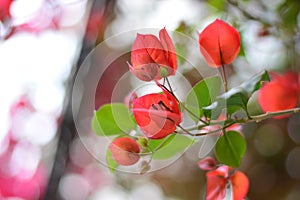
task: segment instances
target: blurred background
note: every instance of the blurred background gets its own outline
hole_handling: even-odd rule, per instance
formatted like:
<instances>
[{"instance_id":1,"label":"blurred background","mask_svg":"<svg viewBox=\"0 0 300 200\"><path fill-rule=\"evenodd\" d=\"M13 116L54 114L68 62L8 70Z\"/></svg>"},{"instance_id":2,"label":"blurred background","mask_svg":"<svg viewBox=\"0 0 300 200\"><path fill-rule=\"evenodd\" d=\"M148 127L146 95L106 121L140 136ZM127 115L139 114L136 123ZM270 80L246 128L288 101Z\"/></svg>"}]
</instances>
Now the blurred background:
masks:
<instances>
[{"instance_id":1,"label":"blurred background","mask_svg":"<svg viewBox=\"0 0 300 200\"><path fill-rule=\"evenodd\" d=\"M148 33L166 27L174 41L179 55L179 73L192 85L204 77L217 73L206 65L197 46L198 33L208 24L218 18L223 19L237 28L241 35L242 46L239 57L228 67L229 83L230 88L236 86L264 69L281 73L288 71L300 72L300 4L298 0L247 0L241 1L205 0L93 0L0 0L0 86L2 93L0 100L0 189L0 199L34 200L38 199L95 200L136 200L140 199L173 200L185 200L204 199L205 189L205 173L197 167L199 146L192 147L179 159L163 169L144 175L137 175L119 172L112 175L106 167L98 161L90 150L100 148L99 144L95 142L95 136L87 126L94 110L111 101L123 101L129 90L140 84L136 79L126 76L128 69L126 61L130 61L130 49L137 32ZM249 199L279 199L294 200L300 198L300 115L296 114L281 120L269 119L259 123L252 123L240 127L247 140L248 149L240 168L250 179ZM74 122L71 103L81 105L79 110L86 123L78 129ZM79 72L84 74L84 80L74 92L73 85ZM187 91L184 87L177 90L179 97L183 98ZM93 68L101 69L102 77L93 76ZM97 45L101 47L101 51L96 51L84 61L87 56ZM171 82L182 83L183 79L172 77ZM107 64L106 58L110 56L115 59ZM120 86L120 79L127 83Z\"/></svg>"}]
</instances>

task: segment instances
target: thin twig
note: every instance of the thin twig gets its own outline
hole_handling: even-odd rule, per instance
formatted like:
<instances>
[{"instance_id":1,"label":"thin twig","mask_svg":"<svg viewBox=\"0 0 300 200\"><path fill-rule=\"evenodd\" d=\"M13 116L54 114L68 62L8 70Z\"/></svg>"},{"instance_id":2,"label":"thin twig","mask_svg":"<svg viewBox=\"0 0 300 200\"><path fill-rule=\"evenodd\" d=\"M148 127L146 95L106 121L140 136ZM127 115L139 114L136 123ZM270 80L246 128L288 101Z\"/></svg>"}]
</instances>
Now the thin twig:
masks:
<instances>
[{"instance_id":1,"label":"thin twig","mask_svg":"<svg viewBox=\"0 0 300 200\"><path fill-rule=\"evenodd\" d=\"M223 61L222 62L222 68L221 66L222 70L223 78L225 90L225 92L228 92L228 84L226 75L225 71L225 67Z\"/></svg>"},{"instance_id":2,"label":"thin twig","mask_svg":"<svg viewBox=\"0 0 300 200\"><path fill-rule=\"evenodd\" d=\"M220 51L220 55L222 66L221 65L222 71L224 84L225 90L225 92L228 92L228 83L226 75L224 61L223 63L222 51ZM229 113L227 113L226 118L229 119L230 117Z\"/></svg>"},{"instance_id":3,"label":"thin twig","mask_svg":"<svg viewBox=\"0 0 300 200\"><path fill-rule=\"evenodd\" d=\"M168 79L169 78L165 78L166 81L170 89L169 89L163 85L161 86L165 89L174 96L174 97L177 101L182 107L183 108L191 115L197 119L201 122L206 125L209 125L209 123L203 120L197 116L191 111L182 103L179 100L173 92L172 88Z\"/></svg>"},{"instance_id":4,"label":"thin twig","mask_svg":"<svg viewBox=\"0 0 300 200\"><path fill-rule=\"evenodd\" d=\"M183 132L176 131L178 132L176 133L183 134L185 133L193 136L198 136L205 135L213 133L217 131L221 131L222 129L223 128L227 128L237 123L241 124L251 122L260 122L263 120L268 119L272 117L288 114L299 113L300 111L300 107L296 107L298 108L284 110L275 112L268 112L260 115L252 116L250 117L252 118L243 119L239 119L233 120L235 119L220 120L211 122L209 125L207 125L193 126L188 128L184 128L180 126L177 126L183 130ZM219 125L221 126L222 124L226 124L225 126L219 129L209 132L205 133L193 134L189 131L198 130L207 126Z\"/></svg>"},{"instance_id":5,"label":"thin twig","mask_svg":"<svg viewBox=\"0 0 300 200\"><path fill-rule=\"evenodd\" d=\"M167 83L170 90L170 93L174 95L172 96L175 96L173 92L173 90L170 83L168 78L167 77L163 79L166 80Z\"/></svg>"},{"instance_id":6,"label":"thin twig","mask_svg":"<svg viewBox=\"0 0 300 200\"><path fill-rule=\"evenodd\" d=\"M283 115L288 114L299 113L300 111L300 107L296 107L298 108L284 110L275 112L267 112L263 114L254 116L251 116L251 119L246 119L236 120L237 123L241 123L254 122L261 122L261 121L269 118Z\"/></svg>"},{"instance_id":7,"label":"thin twig","mask_svg":"<svg viewBox=\"0 0 300 200\"><path fill-rule=\"evenodd\" d=\"M187 134L191 136L195 136L194 135L180 125L177 126L181 129L182 129L183 132L178 132L176 133L182 134L183 133Z\"/></svg>"},{"instance_id":8,"label":"thin twig","mask_svg":"<svg viewBox=\"0 0 300 200\"><path fill-rule=\"evenodd\" d=\"M188 113L194 117L207 126L209 125L209 123L203 120L196 115L191 111L182 103L179 105L183 106L181 107L184 108Z\"/></svg>"},{"instance_id":9,"label":"thin twig","mask_svg":"<svg viewBox=\"0 0 300 200\"><path fill-rule=\"evenodd\" d=\"M189 131L198 130L199 130L205 127L210 126L219 125L221 126L225 124L229 124L233 122L233 120L232 119L228 119L226 120L222 120L210 121L210 123L206 125L206 124L195 126L193 126L185 128L185 130Z\"/></svg>"},{"instance_id":10,"label":"thin twig","mask_svg":"<svg viewBox=\"0 0 300 200\"><path fill-rule=\"evenodd\" d=\"M207 135L221 131L224 129L225 129L231 126L237 122L230 122L229 124L225 125L225 126L218 129L207 132L201 133L197 133L195 134L191 133L187 130L181 126L179 126L181 125L177 126L183 130L183 132L178 132L176 133L183 134L187 134L191 136L202 136Z\"/></svg>"}]
</instances>

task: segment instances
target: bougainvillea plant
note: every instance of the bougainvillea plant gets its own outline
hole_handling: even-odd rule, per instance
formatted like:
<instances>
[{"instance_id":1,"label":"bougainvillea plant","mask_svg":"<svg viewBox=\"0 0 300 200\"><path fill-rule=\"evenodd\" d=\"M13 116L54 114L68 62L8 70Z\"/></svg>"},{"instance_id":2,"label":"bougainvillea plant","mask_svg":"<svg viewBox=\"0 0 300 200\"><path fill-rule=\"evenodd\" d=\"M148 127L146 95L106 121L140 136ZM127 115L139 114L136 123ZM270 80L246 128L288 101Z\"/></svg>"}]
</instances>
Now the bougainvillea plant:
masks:
<instances>
[{"instance_id":1,"label":"bougainvillea plant","mask_svg":"<svg viewBox=\"0 0 300 200\"><path fill-rule=\"evenodd\" d=\"M161 91L160 93L153 93L142 96L132 93L126 104L118 103L105 104L96 111L92 120L92 127L95 133L100 136L108 136L115 137L107 149L107 164L112 172L120 165L126 166L138 164L144 155L151 155L149 162L141 162L141 174L150 169L152 159L167 159L183 151L189 146L197 142L196 138L217 133L218 139L215 145L215 156L219 163L213 158L205 158L198 163L199 168L208 171L206 175L207 179L206 199L223 199L229 195L235 200L246 199L249 186L249 181L246 175L237 169L246 151L246 142L244 137L237 127L241 124L255 121L259 122L268 118L281 118L300 111L297 107L299 102L300 82L299 74L292 72L280 75L262 70L262 72L235 88L228 88L225 70L227 65L232 63L238 55L240 48L240 35L236 29L224 21L216 19L199 34L199 49L208 65L213 68L221 68L222 76L217 75L203 79L193 86L188 93L184 102L179 101L169 81L168 77L176 74L177 66L176 49L170 37L165 28L161 29L159 33L159 38L150 34L138 34L133 44L131 54L131 64L128 63L129 69L135 77L143 81L153 81ZM195 122L193 127L185 127L181 124L184 117L188 117ZM250 110L254 103L261 106L261 113L255 113ZM224 93L220 92L223 83ZM168 147L168 153L162 150ZM131 134L134 129L136 134Z\"/></svg>"}]
</instances>

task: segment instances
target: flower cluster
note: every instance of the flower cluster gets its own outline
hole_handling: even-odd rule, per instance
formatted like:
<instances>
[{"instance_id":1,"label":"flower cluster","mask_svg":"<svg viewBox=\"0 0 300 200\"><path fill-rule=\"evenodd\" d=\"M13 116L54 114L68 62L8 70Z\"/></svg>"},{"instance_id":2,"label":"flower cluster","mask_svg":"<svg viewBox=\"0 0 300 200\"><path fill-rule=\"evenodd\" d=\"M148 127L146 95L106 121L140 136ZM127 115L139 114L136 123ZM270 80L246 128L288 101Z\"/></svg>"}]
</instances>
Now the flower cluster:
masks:
<instances>
[{"instance_id":1,"label":"flower cluster","mask_svg":"<svg viewBox=\"0 0 300 200\"><path fill-rule=\"evenodd\" d=\"M128 63L129 69L135 77L143 81L155 81L156 85L161 88L162 93L153 93L138 97L135 93L126 99L126 103L132 112L136 122L146 139L137 141L129 136L118 137L113 140L109 147L112 157L118 164L126 166L136 164L140 158L140 153L144 146L147 146L147 140L151 139L155 140L164 138L175 132L182 121L182 115L178 101L171 88L167 89L168 88L157 81L176 74L177 66L176 49L170 37L165 28L159 31L159 38L151 34L138 34L132 46L131 55L131 64ZM200 50L209 66L216 68L233 62L239 51L240 47L240 37L238 31L226 23L217 19L199 34L199 42ZM238 177L244 174L237 171L233 173L231 168L223 166L213 171L207 173L208 181L208 188L207 199L213 199L216 197L224 197L226 184L230 182L234 185ZM245 196L247 191L245 186L242 194L239 188L239 195ZM217 190L213 188L217 185L219 185ZM235 185L232 189L236 190Z\"/></svg>"},{"instance_id":2,"label":"flower cluster","mask_svg":"<svg viewBox=\"0 0 300 200\"><path fill-rule=\"evenodd\" d=\"M260 121L271 117L280 118L287 116L295 110L288 110L294 108L299 104L300 84L300 75L291 71L282 75L271 73L271 82L268 72L264 71L237 87L228 90L225 66L232 63L240 52L240 35L236 29L222 20L216 19L199 34L199 49L209 67L216 68L222 67L222 76L215 76L206 78L195 84L187 95L185 102L179 102L173 91L167 77L177 74L177 56L175 46L165 27L159 31L159 37L151 34L137 34L131 50L131 64L128 63L130 72L137 78L145 82L154 81L161 90L161 93L152 93L140 96L132 92L125 100L125 105L116 104L106 105L99 109L94 116L93 123L95 132L99 135L116 136L109 146L107 157L110 163L115 163L115 165L109 164L110 169L120 165L126 166L141 163L141 174L150 169L150 162L160 150L170 144L176 134L192 142L176 146L174 155L178 154L177 148L183 148L179 152L195 141L190 136L196 137L216 133L218 138L215 144L215 155L221 165L217 166L214 158L207 158L197 163L201 169L209 171L206 175L207 179L206 199L223 199L230 194L226 192L230 189L233 200L240 200L246 197L249 186L249 181L246 175L237 169L246 151L247 144L244 137L240 132L240 123L245 123L251 121ZM250 99L257 90L258 98L255 102L255 106L260 105L264 114L251 116L249 109ZM186 111L188 117L195 121L195 127L184 128L181 124L183 117L182 110ZM143 155L151 155L150 161L139 162ZM243 110L246 118L238 118L235 114ZM220 96L222 77L226 92ZM134 128L136 134L131 134ZM163 85L159 82L162 78ZM222 111L227 111L225 116ZM108 119L113 119L107 124ZM131 121L132 116L135 122ZM118 119L122 122L117 123ZM95 125L95 121L99 123Z\"/></svg>"},{"instance_id":3,"label":"flower cluster","mask_svg":"<svg viewBox=\"0 0 300 200\"><path fill-rule=\"evenodd\" d=\"M182 120L178 102L176 98L160 84L156 81L171 75L175 75L177 68L176 50L172 41L165 28L162 28L159 33L159 40L156 36L148 34L146 35L138 34L133 44L131 54L131 61L132 65L128 64L131 72L139 79L143 81L150 81L154 80L162 90L164 94L150 94L137 98L133 102L133 108L132 110L137 123L147 138L156 139L160 139L165 137L174 132ZM218 67L233 62L239 51L240 47L240 36L236 29L221 20L217 19L203 30L203 32L199 34L199 42L200 50L209 66L214 67Z\"/></svg>"},{"instance_id":4,"label":"flower cluster","mask_svg":"<svg viewBox=\"0 0 300 200\"><path fill-rule=\"evenodd\" d=\"M175 75L177 68L177 61L175 47L170 37L165 28L162 28L159 33L159 40L156 36L149 34L137 34L137 36L132 47L131 56L131 64L128 63L130 70L134 76L143 81L156 81L157 86L161 88L162 93L153 93L138 97L134 94L134 98L130 98L128 104L132 111L136 122L140 128L145 137L149 139L159 139L164 138L174 132L182 120L182 115L180 111L179 104L175 96L157 81L168 76ZM109 147L113 157L118 164L123 165L131 165L136 163L139 159L140 148L138 144L133 138L123 137L114 140Z\"/></svg>"}]
</instances>

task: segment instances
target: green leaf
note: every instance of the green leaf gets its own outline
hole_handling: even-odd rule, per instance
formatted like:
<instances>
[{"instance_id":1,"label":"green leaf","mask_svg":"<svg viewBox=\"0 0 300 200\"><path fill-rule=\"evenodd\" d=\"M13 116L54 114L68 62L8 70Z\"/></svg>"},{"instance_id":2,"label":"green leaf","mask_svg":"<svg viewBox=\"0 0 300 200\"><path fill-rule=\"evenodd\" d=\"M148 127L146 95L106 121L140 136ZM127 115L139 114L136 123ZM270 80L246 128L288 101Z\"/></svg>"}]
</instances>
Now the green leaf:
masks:
<instances>
[{"instance_id":1,"label":"green leaf","mask_svg":"<svg viewBox=\"0 0 300 200\"><path fill-rule=\"evenodd\" d=\"M96 134L101 135L102 135L102 131L97 119L95 112L94 115L92 119L91 125L92 129Z\"/></svg>"},{"instance_id":2,"label":"green leaf","mask_svg":"<svg viewBox=\"0 0 300 200\"><path fill-rule=\"evenodd\" d=\"M172 134L166 137L167 138L160 139L156 140L158 139L149 139L148 144L148 148L149 146L151 150L154 150L159 147L160 148L161 148L167 145L174 139L176 135L174 134Z\"/></svg>"},{"instance_id":3,"label":"green leaf","mask_svg":"<svg viewBox=\"0 0 300 200\"><path fill-rule=\"evenodd\" d=\"M218 140L215 147L215 153L217 158L221 163L234 167L239 167L241 163L241 160L244 155L246 151L246 142L244 138L239 132L235 131L227 131L229 132L223 134Z\"/></svg>"},{"instance_id":4,"label":"green leaf","mask_svg":"<svg viewBox=\"0 0 300 200\"><path fill-rule=\"evenodd\" d=\"M282 24L284 24L284 28L286 29L290 29L290 31L294 31L295 27L296 25L297 27L297 18L299 14L300 10L300 6L298 1L292 0L285 0L283 4L278 8L278 13L282 21Z\"/></svg>"},{"instance_id":5,"label":"green leaf","mask_svg":"<svg viewBox=\"0 0 300 200\"><path fill-rule=\"evenodd\" d=\"M153 154L153 159L167 159L172 157L186 150L190 145L194 143L194 141L192 138L185 136L177 134L173 134L171 139L157 151Z\"/></svg>"},{"instance_id":6,"label":"green leaf","mask_svg":"<svg viewBox=\"0 0 300 200\"><path fill-rule=\"evenodd\" d=\"M132 117L132 116L129 110L124 104L120 103L114 103L110 104L106 104L99 108L99 110L95 112L92 121L92 128L94 132L98 135L103 136L108 136L120 134L130 132L128 131L136 129L136 124Z\"/></svg>"},{"instance_id":7,"label":"green leaf","mask_svg":"<svg viewBox=\"0 0 300 200\"><path fill-rule=\"evenodd\" d=\"M186 98L186 107L197 116L198 116L197 120L194 116L190 115L193 120L197 122L199 121L198 118L200 118L203 116L203 112L202 108L211 105L212 103L216 98L220 91L221 87L221 78L218 76L212 76L214 77L209 77L198 82L189 92Z\"/></svg>"},{"instance_id":8,"label":"green leaf","mask_svg":"<svg viewBox=\"0 0 300 200\"><path fill-rule=\"evenodd\" d=\"M250 115L251 116L259 115L265 113L262 110L258 101L258 97L259 91L257 91L253 93L251 97L250 97L248 102L247 107L248 112Z\"/></svg>"},{"instance_id":9,"label":"green leaf","mask_svg":"<svg viewBox=\"0 0 300 200\"><path fill-rule=\"evenodd\" d=\"M108 166L111 173L114 173L116 169L118 166L118 164L112 156L111 152L109 148L107 148L106 155L106 160L107 166Z\"/></svg>"},{"instance_id":10,"label":"green leaf","mask_svg":"<svg viewBox=\"0 0 300 200\"><path fill-rule=\"evenodd\" d=\"M177 59L179 64L182 65L186 62L187 49L185 45L183 44L177 44L175 45L177 54Z\"/></svg>"},{"instance_id":11,"label":"green leaf","mask_svg":"<svg viewBox=\"0 0 300 200\"><path fill-rule=\"evenodd\" d=\"M227 108L227 114L231 114L241 109L245 110L248 114L247 105L250 97L253 93L261 88L263 82L271 80L269 79L268 71L264 71L254 76L250 79L239 86L231 89L227 92L217 97L216 102L213 104L207 107L203 108L205 114L210 113L211 113L213 109L215 113L218 113L217 110L220 111L225 108ZM215 118L211 117L213 118L211 119L217 119Z\"/></svg>"},{"instance_id":12,"label":"green leaf","mask_svg":"<svg viewBox=\"0 0 300 200\"><path fill-rule=\"evenodd\" d=\"M240 109L241 108L246 110L247 108L247 104L248 98L246 92L241 88L234 88L225 93L218 99L220 105L220 101L222 101L223 105L226 103L227 111L227 113L231 114Z\"/></svg>"},{"instance_id":13,"label":"green leaf","mask_svg":"<svg viewBox=\"0 0 300 200\"><path fill-rule=\"evenodd\" d=\"M251 78L247 81L243 83L240 87L244 91L245 91L249 98L252 94L252 93L260 89L262 85L263 82L270 81L270 78L268 72L265 70L258 74L257 74Z\"/></svg>"},{"instance_id":14,"label":"green leaf","mask_svg":"<svg viewBox=\"0 0 300 200\"><path fill-rule=\"evenodd\" d=\"M149 143L148 139L147 139L144 137L138 137L138 140L137 141L141 148L143 148L143 149L148 147L148 143Z\"/></svg>"},{"instance_id":15,"label":"green leaf","mask_svg":"<svg viewBox=\"0 0 300 200\"><path fill-rule=\"evenodd\" d=\"M215 8L219 11L223 11L225 7L225 1L223 0L208 0L208 2L206 2Z\"/></svg>"},{"instance_id":16,"label":"green leaf","mask_svg":"<svg viewBox=\"0 0 300 200\"><path fill-rule=\"evenodd\" d=\"M246 56L245 49L244 45L243 38L244 37L242 33L240 33L240 42L241 40L240 46L240 50L238 56L241 57L245 57Z\"/></svg>"},{"instance_id":17,"label":"green leaf","mask_svg":"<svg viewBox=\"0 0 300 200\"><path fill-rule=\"evenodd\" d=\"M189 24L185 21L180 21L178 25L175 29L175 32L183 33L184 34L188 35L194 32L196 24L195 26L195 24L193 25L194 24ZM178 37L175 33L174 38L175 37ZM182 41L178 41L176 42L180 42ZM185 44L184 42L183 44Z\"/></svg>"}]
</instances>

